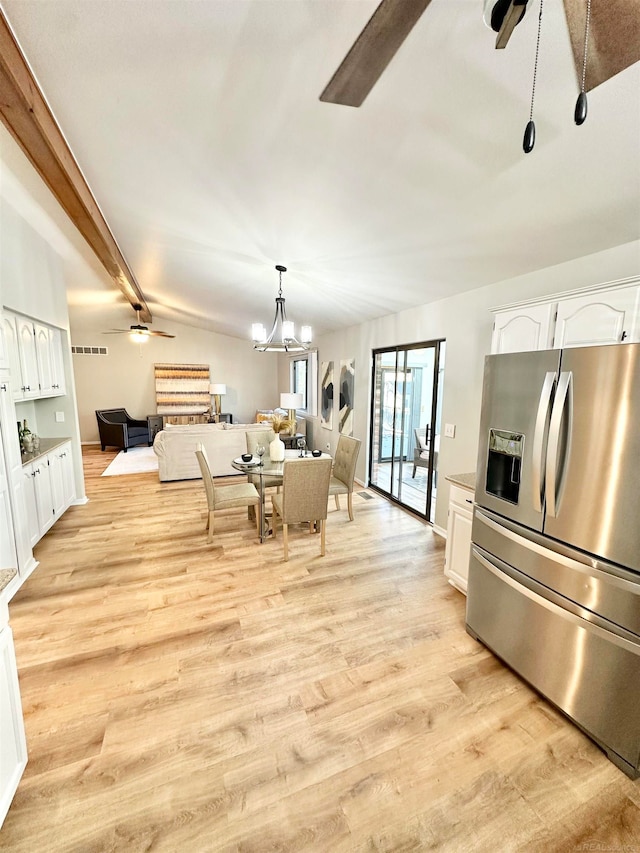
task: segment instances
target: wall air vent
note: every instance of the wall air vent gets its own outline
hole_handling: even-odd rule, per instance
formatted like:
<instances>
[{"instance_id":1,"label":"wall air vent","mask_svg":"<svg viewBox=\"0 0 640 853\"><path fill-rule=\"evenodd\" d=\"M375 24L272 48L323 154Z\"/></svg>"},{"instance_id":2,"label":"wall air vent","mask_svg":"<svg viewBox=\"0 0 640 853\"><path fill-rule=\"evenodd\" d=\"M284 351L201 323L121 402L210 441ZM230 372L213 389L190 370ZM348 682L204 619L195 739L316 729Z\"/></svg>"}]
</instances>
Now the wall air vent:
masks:
<instances>
[{"instance_id":1,"label":"wall air vent","mask_svg":"<svg viewBox=\"0 0 640 853\"><path fill-rule=\"evenodd\" d=\"M72 346L71 348L72 354L85 355L108 355L108 348L103 346Z\"/></svg>"}]
</instances>

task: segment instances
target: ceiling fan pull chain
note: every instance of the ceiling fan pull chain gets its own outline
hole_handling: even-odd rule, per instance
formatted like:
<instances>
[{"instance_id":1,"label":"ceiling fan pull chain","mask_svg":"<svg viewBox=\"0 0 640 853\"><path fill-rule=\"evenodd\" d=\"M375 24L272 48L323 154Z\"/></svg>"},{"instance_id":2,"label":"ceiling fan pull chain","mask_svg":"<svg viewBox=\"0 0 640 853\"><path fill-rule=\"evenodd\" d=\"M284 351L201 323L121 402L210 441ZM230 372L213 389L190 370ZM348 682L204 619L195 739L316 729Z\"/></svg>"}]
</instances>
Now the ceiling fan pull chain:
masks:
<instances>
[{"instance_id":1,"label":"ceiling fan pull chain","mask_svg":"<svg viewBox=\"0 0 640 853\"><path fill-rule=\"evenodd\" d=\"M534 146L535 142L535 124L533 120L533 112L538 64L541 29L543 6L543 0L540 0L540 9L539 13L533 77L529 120L525 129L523 141L523 149L525 153L530 153Z\"/></svg>"},{"instance_id":2,"label":"ceiling fan pull chain","mask_svg":"<svg viewBox=\"0 0 640 853\"><path fill-rule=\"evenodd\" d=\"M583 124L587 116L586 78L588 44L590 24L591 4L591 0L587 0L583 64L581 84L581 89L575 105L574 118L575 124L579 126Z\"/></svg>"}]
</instances>

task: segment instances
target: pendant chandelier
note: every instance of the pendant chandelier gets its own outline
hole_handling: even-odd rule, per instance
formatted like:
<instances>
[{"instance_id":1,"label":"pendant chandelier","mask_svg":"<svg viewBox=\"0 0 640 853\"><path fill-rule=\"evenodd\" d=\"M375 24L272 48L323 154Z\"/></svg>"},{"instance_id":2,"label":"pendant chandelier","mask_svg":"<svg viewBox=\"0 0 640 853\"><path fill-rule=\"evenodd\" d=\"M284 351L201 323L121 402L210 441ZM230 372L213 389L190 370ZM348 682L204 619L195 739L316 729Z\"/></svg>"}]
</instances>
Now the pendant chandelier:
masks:
<instances>
[{"instance_id":1,"label":"pendant chandelier","mask_svg":"<svg viewBox=\"0 0 640 853\"><path fill-rule=\"evenodd\" d=\"M282 295L282 273L286 272L287 268L281 265L276 265L275 269L279 272L279 289L276 301L275 315L271 332L267 335L265 326L260 323L252 323L252 339L254 343L254 349L263 352L293 352L308 351L312 338L312 331L310 326L306 325L302 326L299 341L295 336L294 323L286 319L285 299Z\"/></svg>"}]
</instances>

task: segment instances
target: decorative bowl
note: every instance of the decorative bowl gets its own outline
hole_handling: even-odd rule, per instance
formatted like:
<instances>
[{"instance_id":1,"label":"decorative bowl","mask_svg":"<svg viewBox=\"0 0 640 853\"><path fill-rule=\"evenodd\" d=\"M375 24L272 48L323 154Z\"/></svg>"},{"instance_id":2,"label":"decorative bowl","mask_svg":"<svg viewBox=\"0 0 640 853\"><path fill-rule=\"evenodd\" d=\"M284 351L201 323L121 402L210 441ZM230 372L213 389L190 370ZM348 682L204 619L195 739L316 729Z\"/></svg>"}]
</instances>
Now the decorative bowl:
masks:
<instances>
[{"instance_id":1,"label":"decorative bowl","mask_svg":"<svg viewBox=\"0 0 640 853\"><path fill-rule=\"evenodd\" d=\"M248 462L252 461L252 454L247 454L249 453L245 454L241 454L243 455L241 457L243 462Z\"/></svg>"},{"instance_id":2,"label":"decorative bowl","mask_svg":"<svg viewBox=\"0 0 640 853\"><path fill-rule=\"evenodd\" d=\"M320 457L322 454L322 452L323 451L314 449L313 451L312 449L312 456L315 457Z\"/></svg>"}]
</instances>

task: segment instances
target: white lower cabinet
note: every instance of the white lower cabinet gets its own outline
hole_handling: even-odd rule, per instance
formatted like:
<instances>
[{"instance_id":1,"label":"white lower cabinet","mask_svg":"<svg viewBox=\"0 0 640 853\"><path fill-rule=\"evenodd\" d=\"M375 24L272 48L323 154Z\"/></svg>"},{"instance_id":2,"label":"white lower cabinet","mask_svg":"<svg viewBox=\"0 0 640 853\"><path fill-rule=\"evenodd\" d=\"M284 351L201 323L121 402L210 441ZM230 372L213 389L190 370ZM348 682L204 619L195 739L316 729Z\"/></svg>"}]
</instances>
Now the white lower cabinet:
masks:
<instances>
[{"instance_id":1,"label":"white lower cabinet","mask_svg":"<svg viewBox=\"0 0 640 853\"><path fill-rule=\"evenodd\" d=\"M473 491L451 483L450 488L446 547L445 554L445 574L451 584L466 595L467 589L468 573L471 545L471 533L473 513Z\"/></svg>"},{"instance_id":2,"label":"white lower cabinet","mask_svg":"<svg viewBox=\"0 0 640 853\"><path fill-rule=\"evenodd\" d=\"M13 528L13 535L10 534L10 539L13 543L17 553L17 566L20 578L24 580L36 566L33 555L29 530L30 516L25 510L25 475L18 442L15 407L11 397L8 375L0 369L0 426L3 436L3 457ZM29 478L28 489L33 490L30 476ZM3 562L4 567L9 567L11 563ZM0 550L4 553L5 550L3 546Z\"/></svg>"},{"instance_id":3,"label":"white lower cabinet","mask_svg":"<svg viewBox=\"0 0 640 853\"><path fill-rule=\"evenodd\" d=\"M23 486L22 493L24 504L24 516L26 520L27 530L30 546L33 547L39 540L41 536L38 514L38 503L36 497L35 475L34 470L34 462L23 466Z\"/></svg>"},{"instance_id":4,"label":"white lower cabinet","mask_svg":"<svg viewBox=\"0 0 640 853\"><path fill-rule=\"evenodd\" d=\"M66 442L45 455L23 466L23 481L25 513L29 529L29 539L32 548L66 510L74 499L75 493L73 465L70 442Z\"/></svg>"},{"instance_id":5,"label":"white lower cabinet","mask_svg":"<svg viewBox=\"0 0 640 853\"><path fill-rule=\"evenodd\" d=\"M0 422L0 569L17 567L17 557L13 532L13 521L11 505L11 485L5 462L3 428Z\"/></svg>"},{"instance_id":6,"label":"white lower cabinet","mask_svg":"<svg viewBox=\"0 0 640 853\"><path fill-rule=\"evenodd\" d=\"M27 763L27 752L15 654L12 633L9 626L6 604L0 604L0 827L8 811Z\"/></svg>"}]
</instances>

